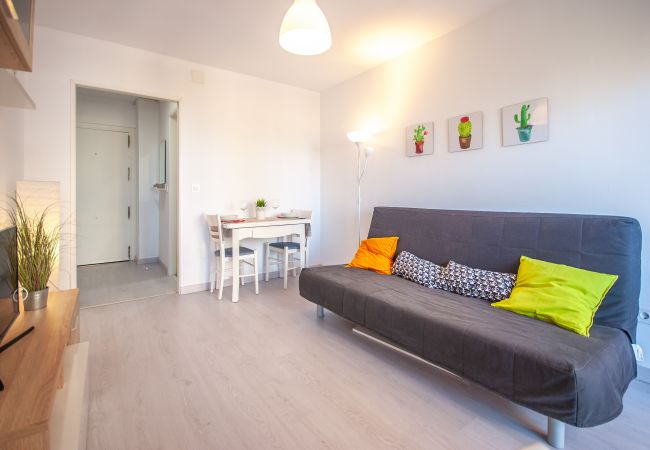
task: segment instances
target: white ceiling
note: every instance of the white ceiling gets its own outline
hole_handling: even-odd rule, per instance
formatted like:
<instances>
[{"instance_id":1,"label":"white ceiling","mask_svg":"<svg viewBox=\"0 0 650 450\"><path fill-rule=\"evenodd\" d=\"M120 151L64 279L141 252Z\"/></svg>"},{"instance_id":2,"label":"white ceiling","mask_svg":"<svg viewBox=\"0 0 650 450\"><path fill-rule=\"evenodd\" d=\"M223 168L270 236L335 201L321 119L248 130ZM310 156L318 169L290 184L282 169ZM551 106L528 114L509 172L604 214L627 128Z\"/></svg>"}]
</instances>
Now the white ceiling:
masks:
<instances>
[{"instance_id":1,"label":"white ceiling","mask_svg":"<svg viewBox=\"0 0 650 450\"><path fill-rule=\"evenodd\" d=\"M339 83L404 52L421 45L472 21L508 0L319 0L319 4L329 21L333 39L332 49L322 55L305 57L290 54L281 49L278 43L278 33L282 19L293 0L48 0L37 2L36 20L39 25L131 46L191 61L318 91Z\"/></svg>"}]
</instances>

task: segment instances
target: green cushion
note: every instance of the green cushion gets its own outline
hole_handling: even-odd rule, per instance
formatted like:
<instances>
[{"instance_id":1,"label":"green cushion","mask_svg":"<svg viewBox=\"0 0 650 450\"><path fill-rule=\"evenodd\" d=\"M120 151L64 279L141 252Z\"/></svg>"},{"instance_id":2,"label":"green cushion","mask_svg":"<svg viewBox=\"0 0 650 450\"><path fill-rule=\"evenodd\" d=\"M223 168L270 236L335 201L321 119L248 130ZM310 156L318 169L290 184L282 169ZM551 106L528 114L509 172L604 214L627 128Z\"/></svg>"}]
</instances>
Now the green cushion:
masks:
<instances>
[{"instance_id":1,"label":"green cushion","mask_svg":"<svg viewBox=\"0 0 650 450\"><path fill-rule=\"evenodd\" d=\"M499 302L492 303L492 306L549 322L584 336L589 336L589 330L593 323L594 316L604 297L616 281L618 276L589 271L564 265L551 263L522 256L520 262L515 286L509 298Z\"/></svg>"}]
</instances>

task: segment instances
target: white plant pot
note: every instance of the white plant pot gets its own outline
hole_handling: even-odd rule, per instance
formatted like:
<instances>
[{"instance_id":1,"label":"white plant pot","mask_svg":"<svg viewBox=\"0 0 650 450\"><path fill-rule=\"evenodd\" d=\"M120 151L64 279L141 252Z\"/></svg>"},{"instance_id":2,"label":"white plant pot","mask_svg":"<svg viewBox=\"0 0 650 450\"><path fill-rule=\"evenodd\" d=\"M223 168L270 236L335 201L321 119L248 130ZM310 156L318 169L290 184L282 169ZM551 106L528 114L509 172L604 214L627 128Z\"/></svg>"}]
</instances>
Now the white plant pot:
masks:
<instances>
[{"instance_id":1,"label":"white plant pot","mask_svg":"<svg viewBox=\"0 0 650 450\"><path fill-rule=\"evenodd\" d=\"M264 220L265 218L265 208L257 207L256 210L256 216L257 220Z\"/></svg>"}]
</instances>

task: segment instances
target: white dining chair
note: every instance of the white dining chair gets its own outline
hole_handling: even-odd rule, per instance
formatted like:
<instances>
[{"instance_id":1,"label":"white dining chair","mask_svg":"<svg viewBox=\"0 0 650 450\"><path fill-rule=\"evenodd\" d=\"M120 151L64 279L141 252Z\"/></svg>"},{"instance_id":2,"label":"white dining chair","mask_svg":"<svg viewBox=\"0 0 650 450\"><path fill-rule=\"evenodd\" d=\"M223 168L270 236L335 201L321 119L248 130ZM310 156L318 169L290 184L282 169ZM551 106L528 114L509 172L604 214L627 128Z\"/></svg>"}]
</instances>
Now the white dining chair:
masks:
<instances>
[{"instance_id":1,"label":"white dining chair","mask_svg":"<svg viewBox=\"0 0 650 450\"><path fill-rule=\"evenodd\" d=\"M254 277L255 289L255 293L259 295L258 270L258 264L257 251L246 247L239 247L239 261L232 261L232 248L225 245L220 215L206 215L211 243L210 274L210 292L212 293L218 283L218 300L222 298L226 268L226 264L230 262L232 270L232 264L240 264L243 262L253 267L254 274L243 274L239 277L243 286L245 277ZM234 283L240 280L233 280ZM251 264L250 260L254 261Z\"/></svg>"},{"instance_id":2,"label":"white dining chair","mask_svg":"<svg viewBox=\"0 0 650 450\"><path fill-rule=\"evenodd\" d=\"M279 268L283 280L284 289L287 289L288 272L291 270L294 277L296 276L296 269L300 267L300 244L292 241L290 236L288 240L277 242L265 242L265 281L269 282L269 267L273 264ZM311 236L311 224L306 224L304 249L305 253L305 260L302 267L307 267L309 246L308 243ZM312 210L292 210L296 217L311 219L312 214Z\"/></svg>"}]
</instances>

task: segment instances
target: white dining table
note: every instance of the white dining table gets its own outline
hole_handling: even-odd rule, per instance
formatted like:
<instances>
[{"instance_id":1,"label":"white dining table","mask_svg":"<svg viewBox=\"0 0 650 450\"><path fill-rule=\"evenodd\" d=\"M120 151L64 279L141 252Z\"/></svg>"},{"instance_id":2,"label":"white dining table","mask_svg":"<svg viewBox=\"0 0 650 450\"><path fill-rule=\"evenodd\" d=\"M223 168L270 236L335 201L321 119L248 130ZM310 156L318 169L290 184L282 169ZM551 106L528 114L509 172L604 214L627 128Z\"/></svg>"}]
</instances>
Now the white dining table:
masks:
<instances>
[{"instance_id":1,"label":"white dining table","mask_svg":"<svg viewBox=\"0 0 650 450\"><path fill-rule=\"evenodd\" d=\"M240 269L238 264L240 243L245 239L266 239L297 235L300 248L300 269L304 268L305 256L305 244L306 226L311 223L311 219L299 218L291 218L269 217L264 219L248 218L243 221L233 222L222 221L222 230L229 230L231 234L232 246L232 258L233 262L232 269L232 302L239 302L239 281Z\"/></svg>"}]
</instances>

